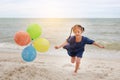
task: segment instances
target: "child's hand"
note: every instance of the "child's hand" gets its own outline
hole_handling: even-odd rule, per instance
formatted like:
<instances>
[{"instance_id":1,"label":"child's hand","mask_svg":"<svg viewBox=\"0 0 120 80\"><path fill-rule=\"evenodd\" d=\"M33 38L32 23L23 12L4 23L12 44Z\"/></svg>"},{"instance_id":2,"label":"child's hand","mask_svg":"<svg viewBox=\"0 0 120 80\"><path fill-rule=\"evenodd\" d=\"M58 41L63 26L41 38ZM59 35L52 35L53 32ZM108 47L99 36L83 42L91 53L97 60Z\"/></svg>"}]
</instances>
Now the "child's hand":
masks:
<instances>
[{"instance_id":1,"label":"child's hand","mask_svg":"<svg viewBox=\"0 0 120 80\"><path fill-rule=\"evenodd\" d=\"M95 42L92 44L100 48L104 48L105 47Z\"/></svg>"},{"instance_id":2,"label":"child's hand","mask_svg":"<svg viewBox=\"0 0 120 80\"><path fill-rule=\"evenodd\" d=\"M56 49L57 49L61 48L58 46L53 47Z\"/></svg>"},{"instance_id":3,"label":"child's hand","mask_svg":"<svg viewBox=\"0 0 120 80\"><path fill-rule=\"evenodd\" d=\"M98 46L101 48L106 48L103 46Z\"/></svg>"}]
</instances>

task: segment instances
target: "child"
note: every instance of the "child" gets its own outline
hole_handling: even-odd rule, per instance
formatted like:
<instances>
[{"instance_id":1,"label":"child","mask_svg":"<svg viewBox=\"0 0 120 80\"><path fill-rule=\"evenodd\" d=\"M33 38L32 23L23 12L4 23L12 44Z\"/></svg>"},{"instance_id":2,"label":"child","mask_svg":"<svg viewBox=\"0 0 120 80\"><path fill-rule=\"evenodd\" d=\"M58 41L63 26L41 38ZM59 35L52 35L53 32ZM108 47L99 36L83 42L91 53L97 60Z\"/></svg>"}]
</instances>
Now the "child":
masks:
<instances>
[{"instance_id":1,"label":"child","mask_svg":"<svg viewBox=\"0 0 120 80\"><path fill-rule=\"evenodd\" d=\"M71 56L71 63L76 63L75 66L74 74L75 76L79 68L81 59L83 54L84 50L86 44L92 44L100 48L104 48L104 46L100 45L93 40L90 39L86 37L82 36L82 34L84 31L84 27L83 27L80 25L76 25L72 27L71 30L69 38L62 44L58 46L55 46L55 49L58 49L62 47L67 50L69 56ZM74 34L74 36L71 36L72 30Z\"/></svg>"}]
</instances>

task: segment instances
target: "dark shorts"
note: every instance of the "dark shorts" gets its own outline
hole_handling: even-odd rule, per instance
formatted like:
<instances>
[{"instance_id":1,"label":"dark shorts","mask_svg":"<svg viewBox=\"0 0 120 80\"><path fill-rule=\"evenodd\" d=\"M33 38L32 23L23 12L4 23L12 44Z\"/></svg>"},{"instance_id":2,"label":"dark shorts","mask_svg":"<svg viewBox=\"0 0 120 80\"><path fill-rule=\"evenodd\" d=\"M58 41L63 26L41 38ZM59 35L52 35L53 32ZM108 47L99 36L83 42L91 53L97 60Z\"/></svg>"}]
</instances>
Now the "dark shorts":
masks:
<instances>
[{"instance_id":1,"label":"dark shorts","mask_svg":"<svg viewBox=\"0 0 120 80\"><path fill-rule=\"evenodd\" d=\"M83 54L83 51L76 52L72 52L68 51L68 55L72 57L78 57L82 58Z\"/></svg>"},{"instance_id":2,"label":"dark shorts","mask_svg":"<svg viewBox=\"0 0 120 80\"><path fill-rule=\"evenodd\" d=\"M71 50L69 46L70 45L65 45L67 46L62 47L67 50L69 56L73 57L77 57L75 56L82 58L82 57L84 51L71 52Z\"/></svg>"}]
</instances>

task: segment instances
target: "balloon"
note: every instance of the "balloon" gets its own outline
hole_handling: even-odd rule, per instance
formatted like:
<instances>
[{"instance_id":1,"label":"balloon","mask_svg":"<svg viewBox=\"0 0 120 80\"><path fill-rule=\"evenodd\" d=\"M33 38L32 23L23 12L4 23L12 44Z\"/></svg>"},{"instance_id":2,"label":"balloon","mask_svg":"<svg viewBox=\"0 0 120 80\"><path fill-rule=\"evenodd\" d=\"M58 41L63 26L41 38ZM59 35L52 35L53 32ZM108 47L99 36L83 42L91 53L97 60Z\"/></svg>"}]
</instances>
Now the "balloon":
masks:
<instances>
[{"instance_id":1,"label":"balloon","mask_svg":"<svg viewBox=\"0 0 120 80\"><path fill-rule=\"evenodd\" d=\"M37 51L41 52L45 52L48 51L48 50L50 46L50 45L49 41L43 38L38 38L33 41L33 45Z\"/></svg>"},{"instance_id":2,"label":"balloon","mask_svg":"<svg viewBox=\"0 0 120 80\"><path fill-rule=\"evenodd\" d=\"M28 26L27 31L30 35L31 39L33 39L33 40L37 38L41 35L42 31L41 27L37 24L32 24Z\"/></svg>"},{"instance_id":3,"label":"balloon","mask_svg":"<svg viewBox=\"0 0 120 80\"><path fill-rule=\"evenodd\" d=\"M15 35L14 38L14 40L18 45L23 46L24 46L30 43L31 40L29 34L26 32L22 31L18 31Z\"/></svg>"},{"instance_id":4,"label":"balloon","mask_svg":"<svg viewBox=\"0 0 120 80\"><path fill-rule=\"evenodd\" d=\"M22 57L24 61L29 62L33 61L36 57L36 51L32 45L29 46L23 49L22 53Z\"/></svg>"}]
</instances>

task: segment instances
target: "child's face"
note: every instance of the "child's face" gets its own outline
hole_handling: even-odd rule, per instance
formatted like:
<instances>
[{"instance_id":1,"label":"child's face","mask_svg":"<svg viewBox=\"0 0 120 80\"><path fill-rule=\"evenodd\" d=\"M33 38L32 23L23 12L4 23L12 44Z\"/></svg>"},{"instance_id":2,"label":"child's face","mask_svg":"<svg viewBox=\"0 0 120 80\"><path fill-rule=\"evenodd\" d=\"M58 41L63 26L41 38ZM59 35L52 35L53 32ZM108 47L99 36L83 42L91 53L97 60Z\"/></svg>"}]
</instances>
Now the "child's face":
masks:
<instances>
[{"instance_id":1,"label":"child's face","mask_svg":"<svg viewBox=\"0 0 120 80\"><path fill-rule=\"evenodd\" d=\"M73 31L75 35L76 36L80 36L82 33L82 31L80 27L75 27L74 26Z\"/></svg>"}]
</instances>

